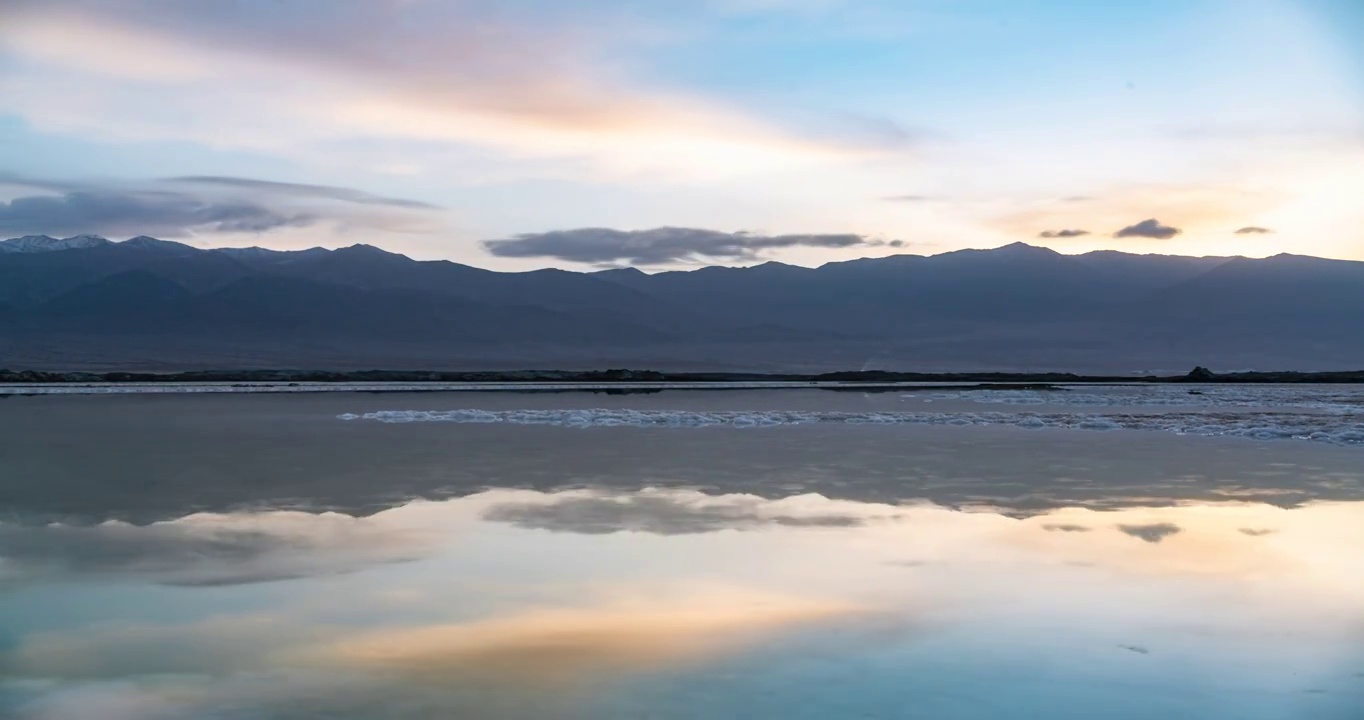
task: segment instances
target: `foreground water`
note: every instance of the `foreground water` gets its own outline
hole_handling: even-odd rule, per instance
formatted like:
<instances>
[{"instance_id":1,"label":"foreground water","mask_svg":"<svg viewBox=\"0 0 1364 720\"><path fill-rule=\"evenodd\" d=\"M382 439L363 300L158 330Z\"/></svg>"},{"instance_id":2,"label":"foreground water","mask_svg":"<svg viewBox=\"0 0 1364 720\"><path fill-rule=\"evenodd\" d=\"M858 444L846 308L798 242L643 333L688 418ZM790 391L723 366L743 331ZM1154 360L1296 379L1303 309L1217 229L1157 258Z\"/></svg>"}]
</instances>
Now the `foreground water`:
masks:
<instances>
[{"instance_id":1,"label":"foreground water","mask_svg":"<svg viewBox=\"0 0 1364 720\"><path fill-rule=\"evenodd\" d=\"M1171 431L1179 427L1268 426L1289 415L1338 429L1357 422L1361 395L1348 388L1228 389L1213 393L1118 391L863 394L797 390L633 395L512 393L14 397L0 401L0 717L37 718L1104 718L1350 719L1364 718L1364 449L1333 436ZM1146 424L1090 422L1089 416L1147 418Z\"/></svg>"}]
</instances>

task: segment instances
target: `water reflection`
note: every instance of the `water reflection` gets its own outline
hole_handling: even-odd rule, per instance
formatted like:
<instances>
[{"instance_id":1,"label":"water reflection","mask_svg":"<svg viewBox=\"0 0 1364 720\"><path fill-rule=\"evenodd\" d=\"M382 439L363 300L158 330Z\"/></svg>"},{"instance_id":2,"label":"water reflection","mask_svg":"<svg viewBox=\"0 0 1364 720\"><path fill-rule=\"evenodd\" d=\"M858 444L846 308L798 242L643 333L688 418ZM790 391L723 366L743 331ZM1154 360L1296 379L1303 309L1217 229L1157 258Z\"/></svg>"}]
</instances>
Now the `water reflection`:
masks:
<instances>
[{"instance_id":1,"label":"water reflection","mask_svg":"<svg viewBox=\"0 0 1364 720\"><path fill-rule=\"evenodd\" d=\"M1364 709L1364 483L1359 448L1318 443L999 427L800 425L765 428L567 427L340 421L337 415L385 410L396 396L13 398L0 420L0 716L32 720L336 718L943 718L1359 720ZM603 397L502 395L459 399L478 411L565 410L897 412L915 403L946 411L962 400L814 393ZM448 410L450 397L402 397L405 409Z\"/></svg>"},{"instance_id":2,"label":"water reflection","mask_svg":"<svg viewBox=\"0 0 1364 720\"><path fill-rule=\"evenodd\" d=\"M775 499L806 493L879 504L925 499L949 507L991 507L1022 516L1064 507L1119 508L1198 501L1245 500L1290 507L1317 500L1364 501L1361 448L1306 442L1193 437L1128 430L1107 432L990 427L799 425L755 429L639 427L576 428L487 424L345 422L336 416L392 407L447 408L456 402L491 411L568 410L597 407L657 412L766 409L874 413L918 406L922 399L794 391L784 393L705 393L615 397L505 394L472 397L323 394L318 396L106 397L12 398L0 414L0 521L89 525L115 518L140 525L182 518L196 512L227 512L249 507L369 515L412 499L463 496L494 486L550 491L586 485L633 492L649 486L700 488L710 494L745 493ZM941 400L925 407L948 411L956 401Z\"/></svg>"},{"instance_id":3,"label":"water reflection","mask_svg":"<svg viewBox=\"0 0 1364 720\"><path fill-rule=\"evenodd\" d=\"M372 564L408 560L424 555L439 537L431 529L387 523L392 516L357 518L335 513L313 514L285 511L253 513L201 514L139 526L120 521L108 521L90 526L0 524L0 588L39 581L98 579L128 577L172 585L229 585L345 572Z\"/></svg>"},{"instance_id":4,"label":"water reflection","mask_svg":"<svg viewBox=\"0 0 1364 720\"><path fill-rule=\"evenodd\" d=\"M198 514L142 526L110 522L86 526L0 524L0 710L19 718L328 717L1045 717L1357 718L1364 705L1364 503L1313 501L1292 509L1237 501L1099 511L1068 506L1022 517L995 511L964 512L925 502L869 503L804 494L773 500L747 494L657 488L626 492L597 488L552 492L498 489L448 500L412 502L365 516L277 511Z\"/></svg>"},{"instance_id":5,"label":"water reflection","mask_svg":"<svg viewBox=\"0 0 1364 720\"><path fill-rule=\"evenodd\" d=\"M747 495L710 496L696 491L663 491L647 489L639 492L620 495L561 493L527 502L507 502L492 505L483 516L487 519L512 523L520 527L594 534L629 530L666 535L710 532L724 529L747 530L773 525L800 527L848 527L860 525L870 519L859 503L833 503L820 496L803 496L774 501ZM899 517L892 508L886 517Z\"/></svg>"},{"instance_id":6,"label":"water reflection","mask_svg":"<svg viewBox=\"0 0 1364 720\"><path fill-rule=\"evenodd\" d=\"M854 607L843 603L739 591L731 588L688 592L677 596L605 598L588 607L537 609L471 622L427 625L362 632L303 649L291 659L300 663L362 668L385 673L406 673L438 681L467 675L502 682L561 682L603 673L634 673L668 667L742 647L771 632L807 623L816 623L854 612Z\"/></svg>"}]
</instances>

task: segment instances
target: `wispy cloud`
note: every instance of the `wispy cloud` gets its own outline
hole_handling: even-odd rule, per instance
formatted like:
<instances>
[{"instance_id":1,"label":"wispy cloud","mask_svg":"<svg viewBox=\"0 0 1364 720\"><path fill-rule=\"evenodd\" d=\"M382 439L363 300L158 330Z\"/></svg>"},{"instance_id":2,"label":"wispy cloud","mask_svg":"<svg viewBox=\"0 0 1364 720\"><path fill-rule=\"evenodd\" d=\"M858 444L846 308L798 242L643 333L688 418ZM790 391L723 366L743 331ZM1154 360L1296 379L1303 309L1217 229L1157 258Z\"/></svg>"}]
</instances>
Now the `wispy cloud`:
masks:
<instances>
[{"instance_id":1,"label":"wispy cloud","mask_svg":"<svg viewBox=\"0 0 1364 720\"><path fill-rule=\"evenodd\" d=\"M757 258L765 250L798 247L841 248L886 246L902 248L903 242L873 239L855 234L803 234L767 235L743 232L724 232L697 228L664 227L647 230L628 231L605 228L585 228L525 234L506 239L485 241L484 246L490 253L503 257L548 257L572 262L595 264L623 262L639 265L657 265L701 258L745 261Z\"/></svg>"},{"instance_id":2,"label":"wispy cloud","mask_svg":"<svg viewBox=\"0 0 1364 720\"><path fill-rule=\"evenodd\" d=\"M307 12L305 6L281 5L266 13L237 12L220 5L129 0L116 4L56 0L10 7L0 23L0 54L19 61L0 86L0 110L24 116L36 125L141 138L184 139L277 151L350 139L442 141L513 152L521 156L588 159L600 167L723 173L863 154L868 148L802 137L740 111L681 92L643 87L620 73L620 57L607 58L602 37L587 24L546 26L511 16L512 10L477 4L334 2L323 12Z\"/></svg>"},{"instance_id":3,"label":"wispy cloud","mask_svg":"<svg viewBox=\"0 0 1364 720\"><path fill-rule=\"evenodd\" d=\"M892 151L908 149L937 134L918 128L911 127L896 119L885 115L873 115L857 113L841 113L835 115L824 123L829 134L856 146Z\"/></svg>"},{"instance_id":4,"label":"wispy cloud","mask_svg":"<svg viewBox=\"0 0 1364 720\"><path fill-rule=\"evenodd\" d=\"M259 233L331 222L346 226L399 230L421 228L420 218L438 209L424 202L378 196L348 188L229 177L188 177L146 181L69 181L0 175L0 185L41 192L0 203L0 235L46 234L63 235L90 233L115 236L148 235L177 238L220 233Z\"/></svg>"},{"instance_id":5,"label":"wispy cloud","mask_svg":"<svg viewBox=\"0 0 1364 720\"><path fill-rule=\"evenodd\" d=\"M281 182L247 178L216 176L187 176L167 179L167 182L221 187L264 192L279 195L288 195L313 198L327 198L350 203L380 205L416 209L439 209L437 205L408 199L384 197L349 188L323 185Z\"/></svg>"},{"instance_id":6,"label":"wispy cloud","mask_svg":"<svg viewBox=\"0 0 1364 720\"><path fill-rule=\"evenodd\" d=\"M1091 234L1089 231L1080 229L1063 229L1059 230L1046 230L1039 233L1037 237L1044 238L1068 238L1085 236Z\"/></svg>"},{"instance_id":7,"label":"wispy cloud","mask_svg":"<svg viewBox=\"0 0 1364 720\"><path fill-rule=\"evenodd\" d=\"M1135 238L1170 239L1183 232L1178 228L1161 224L1157 219L1151 218L1123 228L1114 233L1114 238Z\"/></svg>"},{"instance_id":8,"label":"wispy cloud","mask_svg":"<svg viewBox=\"0 0 1364 720\"><path fill-rule=\"evenodd\" d=\"M1248 234L1269 234L1273 232L1272 230L1264 227L1254 226L1246 226L1235 231L1235 234L1239 234L1243 235Z\"/></svg>"}]
</instances>

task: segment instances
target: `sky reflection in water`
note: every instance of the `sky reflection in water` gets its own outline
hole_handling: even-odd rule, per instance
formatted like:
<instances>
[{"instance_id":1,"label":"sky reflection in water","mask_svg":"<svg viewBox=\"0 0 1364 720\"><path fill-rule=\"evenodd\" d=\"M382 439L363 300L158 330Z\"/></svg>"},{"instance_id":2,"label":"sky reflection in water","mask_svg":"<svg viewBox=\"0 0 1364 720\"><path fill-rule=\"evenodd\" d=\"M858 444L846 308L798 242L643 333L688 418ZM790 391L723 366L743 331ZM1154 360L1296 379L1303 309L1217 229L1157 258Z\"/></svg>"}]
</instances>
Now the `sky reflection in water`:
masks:
<instances>
[{"instance_id":1,"label":"sky reflection in water","mask_svg":"<svg viewBox=\"0 0 1364 720\"><path fill-rule=\"evenodd\" d=\"M1349 717L1363 707L1364 504L1323 502L1292 509L1241 503L1106 511L1059 509L1025 518L918 505L878 505L805 495L778 500L660 489L637 492L494 490L454 500L415 502L366 517L281 511L194 515L144 526L3 526L3 702L21 718L284 717L319 712L355 717L453 712L492 717L740 717L756 712L797 716L1074 717Z\"/></svg>"},{"instance_id":2,"label":"sky reflection in water","mask_svg":"<svg viewBox=\"0 0 1364 720\"><path fill-rule=\"evenodd\" d=\"M314 457L246 454L232 467L217 463L217 444L194 448L220 476L202 497L178 479L188 454L158 469L133 434L89 445L91 459L61 456L26 439L0 466L46 470L9 490L14 515L0 523L0 716L29 720L183 718L752 718L1197 718L1353 720L1364 715L1364 514L1356 449L1158 435L958 428L776 428L762 431L360 425L335 420L336 403L355 405L353 397L310 406L219 400L142 407L140 430L163 443L191 436L236 447L302 447ZM116 491L87 480L87 494L68 498L81 463L117 463L133 452L147 475L103 477ZM21 441L26 426L63 425L118 406L84 405L9 427ZM419 500L380 501L391 488L382 465L422 482ZM329 481L311 509L291 508L315 470ZM270 440L244 432L243 408L273 416ZM462 472L504 487L448 486ZM374 457L348 476L346 458ZM505 487L516 474L531 478L523 488ZM124 508L141 506L149 514L125 519ZM345 438L330 454L319 438Z\"/></svg>"}]
</instances>

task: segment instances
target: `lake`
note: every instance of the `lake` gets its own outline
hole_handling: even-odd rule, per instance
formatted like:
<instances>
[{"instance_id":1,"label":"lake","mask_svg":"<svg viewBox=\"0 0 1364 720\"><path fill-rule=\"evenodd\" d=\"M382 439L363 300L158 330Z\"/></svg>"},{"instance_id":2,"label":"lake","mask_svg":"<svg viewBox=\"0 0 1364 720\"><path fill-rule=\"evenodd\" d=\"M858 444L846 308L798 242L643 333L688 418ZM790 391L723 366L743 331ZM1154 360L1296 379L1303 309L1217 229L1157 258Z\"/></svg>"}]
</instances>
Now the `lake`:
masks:
<instances>
[{"instance_id":1,"label":"lake","mask_svg":"<svg viewBox=\"0 0 1364 720\"><path fill-rule=\"evenodd\" d=\"M1356 720L1364 715L1364 389L1346 386L1167 386L1075 386L1053 390L731 388L723 391L553 392L508 386L496 392L396 392L94 388L54 395L0 397L0 716L26 719L263 718L787 718Z\"/></svg>"}]
</instances>

